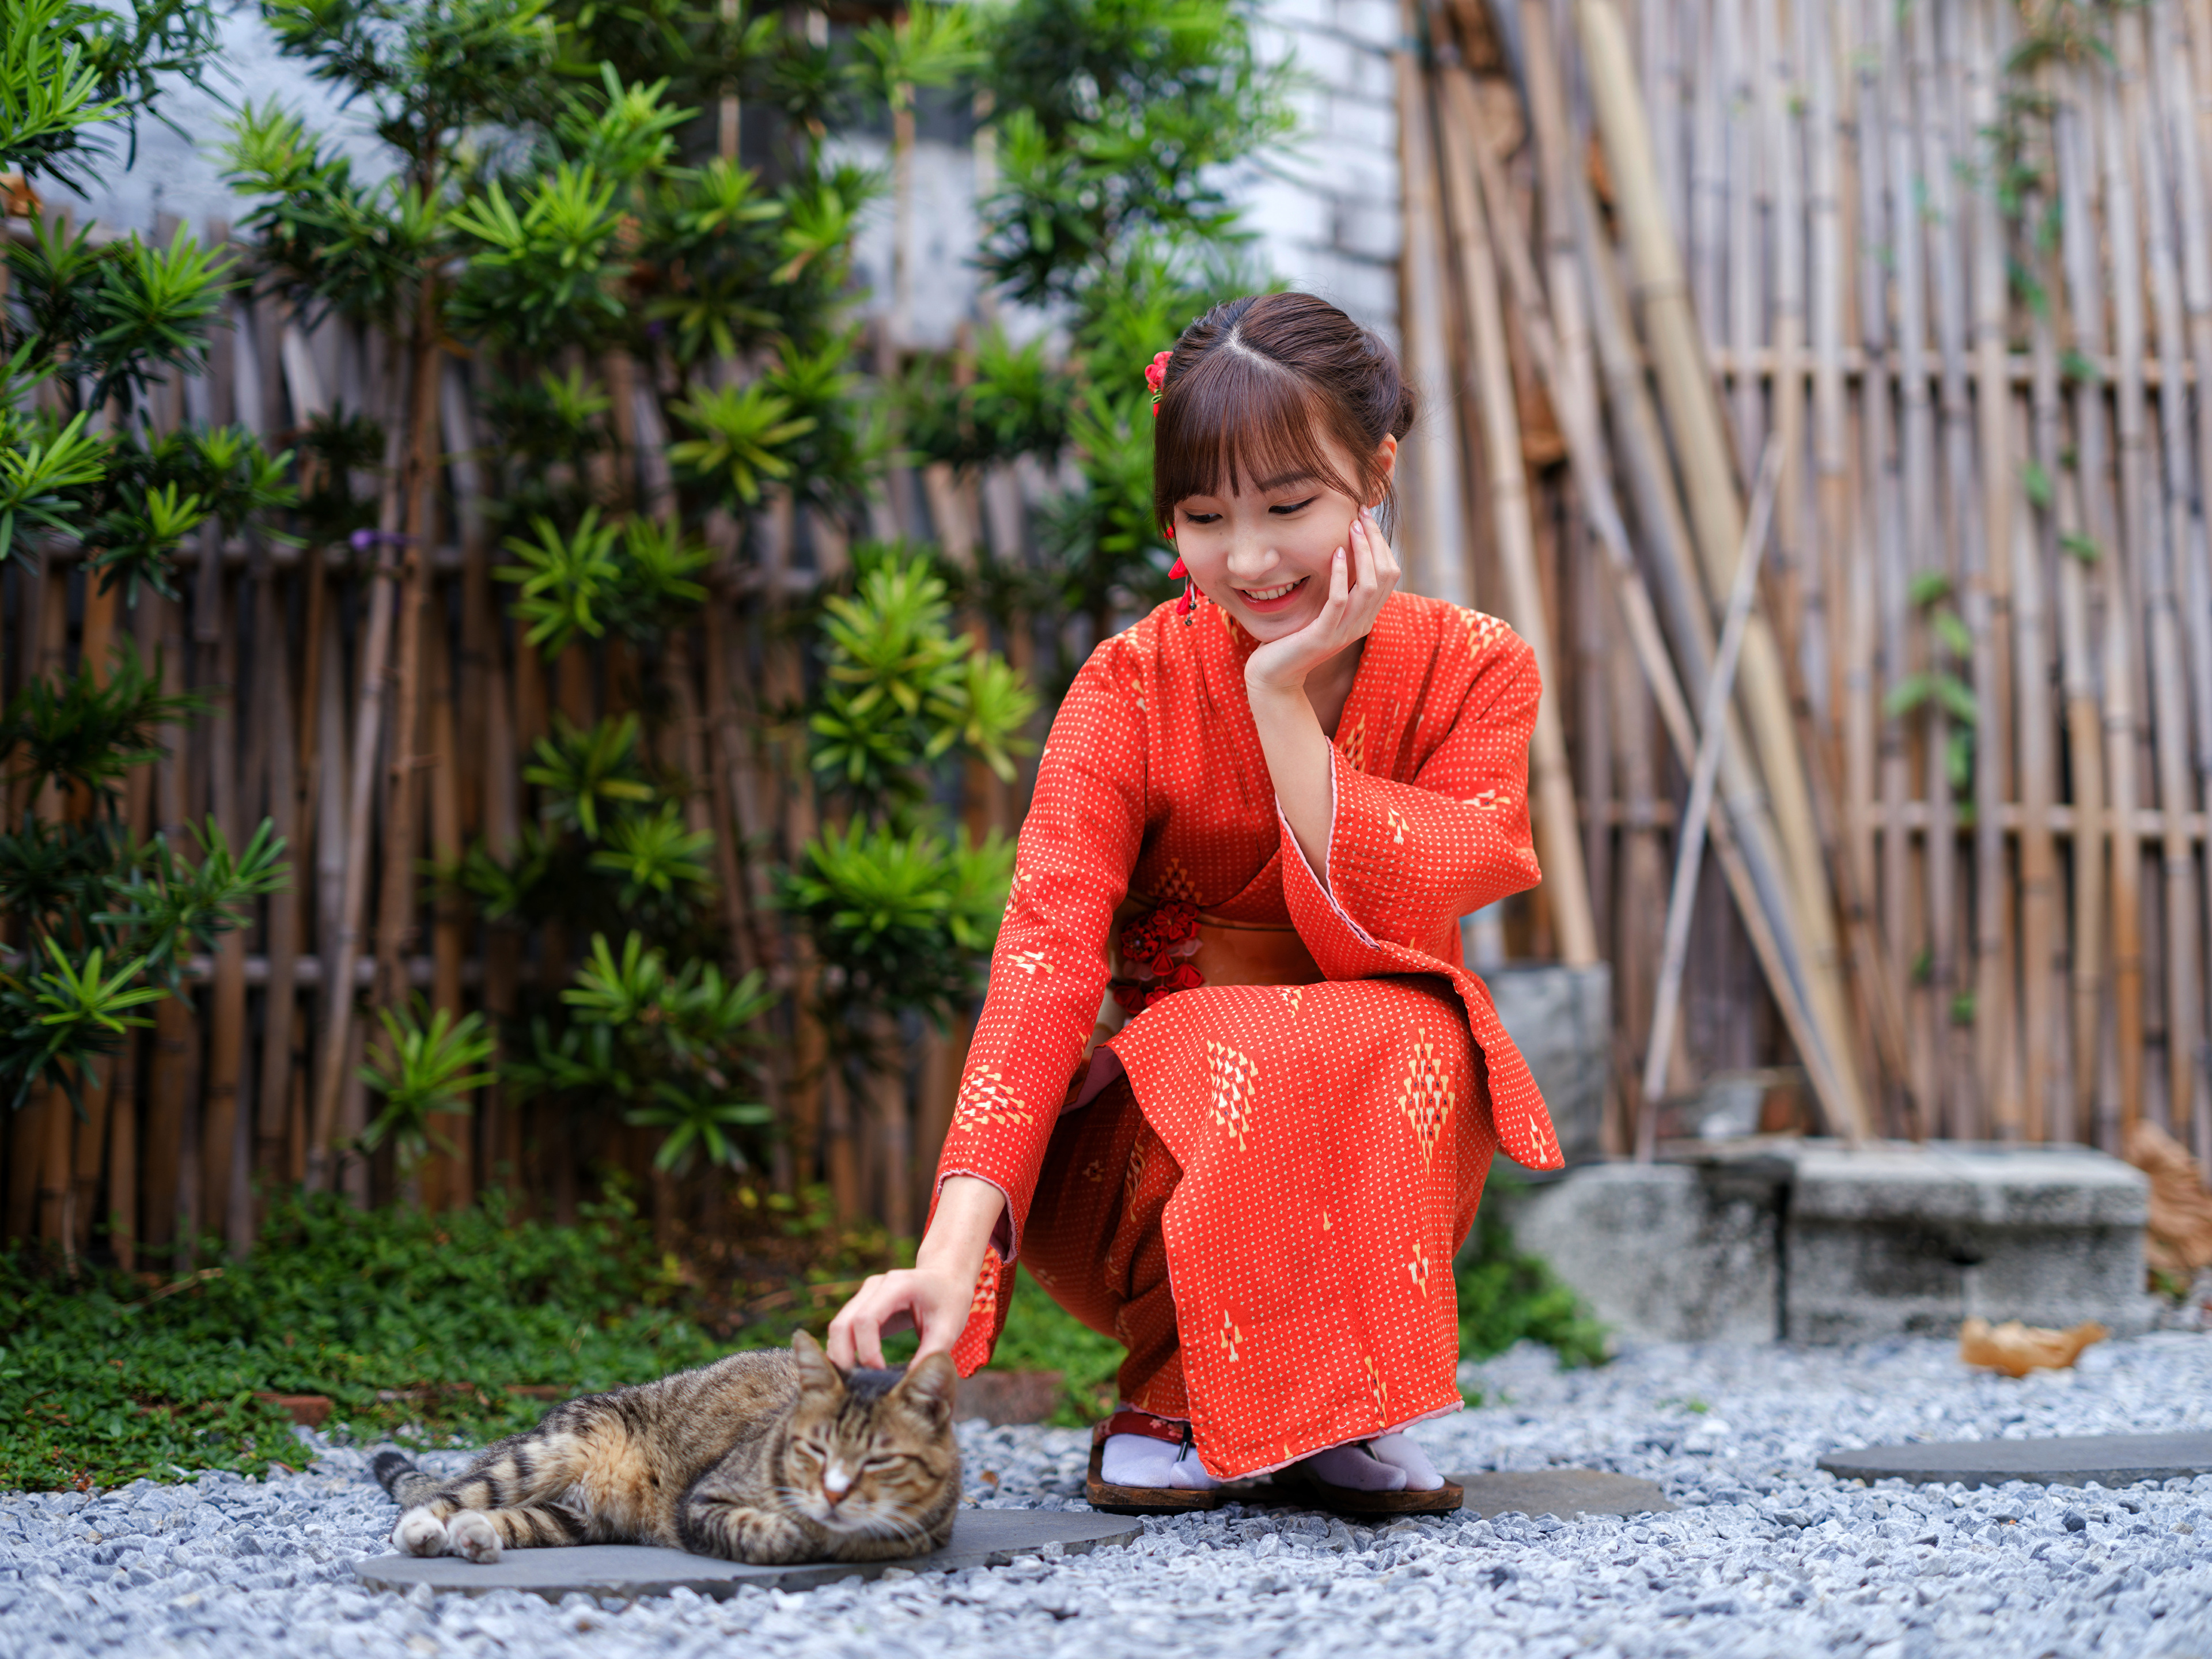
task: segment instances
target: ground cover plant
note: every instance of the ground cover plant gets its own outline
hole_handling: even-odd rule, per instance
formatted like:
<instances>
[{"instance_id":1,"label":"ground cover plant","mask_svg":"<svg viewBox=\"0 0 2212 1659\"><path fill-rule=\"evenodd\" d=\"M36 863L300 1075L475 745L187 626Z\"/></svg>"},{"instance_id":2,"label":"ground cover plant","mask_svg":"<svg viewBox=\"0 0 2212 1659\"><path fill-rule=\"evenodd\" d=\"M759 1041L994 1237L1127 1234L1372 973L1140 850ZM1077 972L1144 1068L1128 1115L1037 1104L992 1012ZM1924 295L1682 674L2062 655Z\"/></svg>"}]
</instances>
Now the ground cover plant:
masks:
<instances>
[{"instance_id":1,"label":"ground cover plant","mask_svg":"<svg viewBox=\"0 0 2212 1659\"><path fill-rule=\"evenodd\" d=\"M708 1257L659 1251L635 1205L615 1189L565 1227L517 1215L501 1196L443 1215L395 1206L363 1214L331 1194L295 1200L274 1210L250 1255L179 1275L133 1274L81 1265L74 1277L27 1247L0 1254L0 1490L111 1487L143 1476L167 1480L210 1468L251 1474L303 1460L286 1410L256 1395L319 1395L331 1401L331 1431L432 1444L479 1444L534 1424L550 1400L652 1379L738 1348L783 1345L801 1325L816 1331L860 1277L912 1255L878 1231L840 1231L819 1188L802 1202L757 1194L751 1229ZM1570 1364L1602 1359L1602 1334L1541 1264L1515 1251L1501 1222L1482 1223L1458 1267L1463 1354L1484 1358L1526 1339L1553 1347ZM1081 1325L1024 1278L1016 1291L995 1369L1060 1371L1063 1390L1050 1424L1083 1427L1112 1407L1120 1344ZM912 1351L910 1334L889 1345L895 1361Z\"/></svg>"}]
</instances>

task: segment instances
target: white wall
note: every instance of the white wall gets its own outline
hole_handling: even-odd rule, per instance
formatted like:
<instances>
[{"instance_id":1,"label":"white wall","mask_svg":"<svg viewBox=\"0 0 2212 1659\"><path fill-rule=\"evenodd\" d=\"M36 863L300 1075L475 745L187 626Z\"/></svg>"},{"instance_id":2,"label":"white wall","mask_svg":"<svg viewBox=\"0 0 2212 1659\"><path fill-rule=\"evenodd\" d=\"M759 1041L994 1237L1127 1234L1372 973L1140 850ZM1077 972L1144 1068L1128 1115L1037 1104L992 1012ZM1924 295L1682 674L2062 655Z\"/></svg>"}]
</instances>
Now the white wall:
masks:
<instances>
[{"instance_id":1,"label":"white wall","mask_svg":"<svg viewBox=\"0 0 2212 1659\"><path fill-rule=\"evenodd\" d=\"M1395 342L1400 216L1391 52L1399 32L1395 0L1266 0L1261 11L1262 50L1295 56L1306 83L1296 98L1304 132L1295 149L1237 168L1229 180L1231 197L1245 205L1259 262L1292 283L1332 300ZM362 167L376 166L377 148L362 109L341 110L328 89L307 78L298 64L280 58L257 13L244 9L224 17L219 97L183 88L163 100L181 134L153 121L142 124L136 165L108 175L101 190L73 205L112 226L150 232L158 212L175 213L197 227L246 210L222 182L221 153L231 106L276 97L319 130L343 137ZM955 325L975 313L975 279L967 260L975 245L974 156L964 148L926 141L916 147L912 342L927 347L949 343ZM859 265L879 306L889 304L891 244L890 206L884 201L860 238ZM855 145L862 160L879 161L881 145Z\"/></svg>"}]
</instances>

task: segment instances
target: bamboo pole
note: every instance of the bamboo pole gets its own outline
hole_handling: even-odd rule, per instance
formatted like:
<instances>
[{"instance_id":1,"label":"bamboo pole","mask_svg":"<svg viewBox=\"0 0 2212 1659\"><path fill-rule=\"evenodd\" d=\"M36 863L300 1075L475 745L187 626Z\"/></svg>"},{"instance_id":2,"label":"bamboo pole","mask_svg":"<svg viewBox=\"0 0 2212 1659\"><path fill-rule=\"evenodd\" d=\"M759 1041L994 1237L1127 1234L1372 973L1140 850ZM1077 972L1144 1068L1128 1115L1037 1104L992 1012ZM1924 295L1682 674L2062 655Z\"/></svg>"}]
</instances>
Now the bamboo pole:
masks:
<instances>
[{"instance_id":1,"label":"bamboo pole","mask_svg":"<svg viewBox=\"0 0 2212 1659\"><path fill-rule=\"evenodd\" d=\"M1760 233L1760 196L1777 157L1764 156L1762 93L1769 77L1763 73L1756 27L1747 30L1745 14L1756 0L1714 0L1714 6L1733 45L1725 60L1726 145L1728 162L1727 331L1742 365L1732 377L1734 448L1738 468L1748 469L1763 449L1765 428L1765 389L1759 375L1746 371L1762 343L1765 312L1765 252ZM1717 314L1704 319L1717 339L1723 319Z\"/></svg>"},{"instance_id":2,"label":"bamboo pole","mask_svg":"<svg viewBox=\"0 0 2212 1659\"><path fill-rule=\"evenodd\" d=\"M1573 198L1576 239L1589 283L1591 332L1636 507L1648 563L1659 585L1659 603L1688 691L1701 693L1715 647L1712 628L1694 572L1690 538L1666 459L1666 447L1629 331L1618 275L1585 186ZM1739 914L1787 1020L1802 1002L1806 969L1794 933L1794 914L1764 785L1757 776L1737 709L1730 707L1729 732L1722 758L1721 787L1749 888L1737 892ZM1587 489L1602 483L1609 469L1577 461L1573 477ZM1685 735L1678 753L1686 774L1695 750L1695 735ZM1792 1027L1802 1054L1814 1050L1810 1027ZM1592 505L1592 520L1604 539L1608 519ZM1683 704L1680 730L1692 733L1687 703ZM1655 683L1662 717L1676 728ZM1553 171L1567 178L1563 160ZM1618 550L1627 559L1625 535ZM1849 1126L1847 1115L1831 1120Z\"/></svg>"},{"instance_id":3,"label":"bamboo pole","mask_svg":"<svg viewBox=\"0 0 2212 1659\"><path fill-rule=\"evenodd\" d=\"M1745 540L1700 717L1698 741L1682 820L1663 935L1662 957L1641 1086L1644 1103L1637 1140L1638 1160L1650 1162L1656 1133L1656 1103L1663 1091L1676 1021L1698 880L1717 777L1728 707L1769 532L1782 456L1778 441L1770 441L1757 479Z\"/></svg>"},{"instance_id":4,"label":"bamboo pole","mask_svg":"<svg viewBox=\"0 0 2212 1659\"><path fill-rule=\"evenodd\" d=\"M1832 33L1844 27L1849 8L1797 8L1792 13L1801 24L1808 95L1806 148L1808 234L1808 330L1813 361L1812 413L1817 536L1810 567L1817 574L1817 586L1808 582L1800 649L1817 712L1826 730L1840 737L1843 604L1841 578L1856 529L1852 508L1853 467L1843 360L1852 260L1846 160L1841 139L1850 114L1832 66ZM1834 829L1843 836L1848 858L1858 859L1854 831L1863 815L1855 811Z\"/></svg>"},{"instance_id":5,"label":"bamboo pole","mask_svg":"<svg viewBox=\"0 0 2212 1659\"><path fill-rule=\"evenodd\" d=\"M1450 207L1460 263L1461 295L1471 335L1473 374L1468 393L1477 407L1483 440L1484 474L1507 603L1508 620L1534 649L1543 684L1560 687L1558 652L1540 583L1495 260L1479 196L1472 150L1480 141L1480 119L1471 76L1453 66L1437 73L1445 107L1441 122L1443 191ZM1586 966L1600 959L1564 727L1556 694L1540 700L1530 753L1536 830L1560 960L1571 967Z\"/></svg>"},{"instance_id":6,"label":"bamboo pole","mask_svg":"<svg viewBox=\"0 0 2212 1659\"><path fill-rule=\"evenodd\" d=\"M2100 512L2103 490L2102 387L2077 380L2070 397L2075 463L2057 474L2062 552L2058 563L2059 629L2069 775L2077 824L2072 851L2069 1133L2093 1144L2114 1144L2098 1132L2096 1108L2107 953L2105 947L2107 845L2104 786L2106 767L2091 640L2091 571L2076 547L2084 538L2100 562L2111 543L2107 512ZM2075 305L2092 288L2098 252L2079 157L2079 82L2069 78L2052 112L2065 290ZM2093 416L2099 437L2093 454L2090 436Z\"/></svg>"},{"instance_id":7,"label":"bamboo pole","mask_svg":"<svg viewBox=\"0 0 2212 1659\"><path fill-rule=\"evenodd\" d=\"M2129 832L2138 809L2136 715L2140 704L2128 549L2112 493L2113 445L2103 382L2079 383L2075 397L2075 436L2088 532L2100 550L2095 575L2103 592L2102 735L2111 839L2110 968L2113 1003L2112 1052L2120 1097L2117 1118L2106 1127L2106 1148L2124 1146L2142 1111L2144 1045L2140 845ZM2100 99L2102 120L2065 119L2068 108L2081 109L2084 76L2075 70L2076 102L2062 109L2060 120L2062 207L2067 223L2080 222L2084 244L2069 264L2070 317L2077 348L2095 362L2105 360L2106 313L2101 262L2094 235L2094 181L2101 174L2097 152L2100 137L2109 138L2112 96ZM2112 224L2116 199L2106 179L2106 224Z\"/></svg>"},{"instance_id":8,"label":"bamboo pole","mask_svg":"<svg viewBox=\"0 0 2212 1659\"><path fill-rule=\"evenodd\" d=\"M2188 31L2197 75L2191 74L2191 54L2174 43L2155 55L2165 67L2170 141L2175 159L2176 193L2182 219L2183 293L2195 387L2196 481L2200 493L2212 487L2212 202L2208 201L2203 148L2212 140L2212 10L2201 0L2192 0ZM2195 756L2199 792L2212 790L2212 555L2204 545L2209 526L2200 513L2189 548L2189 615L2195 701ZM2208 1060L2200 1046L2193 1119L2195 1150L2200 1162L2212 1165L2212 1081L2204 1075ZM2199 878L2206 940L2212 945L2212 879ZM2157 23L2171 43L2172 22L2161 12Z\"/></svg>"},{"instance_id":9,"label":"bamboo pole","mask_svg":"<svg viewBox=\"0 0 2212 1659\"><path fill-rule=\"evenodd\" d=\"M283 1178L293 1076L293 1051L301 927L298 787L294 714L287 646L275 577L264 564L255 578L257 710L267 726L267 801L273 832L292 850L294 875L269 899L266 924L269 975L264 1007L264 1039L255 1103L254 1171L261 1182L273 1183Z\"/></svg>"},{"instance_id":10,"label":"bamboo pole","mask_svg":"<svg viewBox=\"0 0 2212 1659\"><path fill-rule=\"evenodd\" d=\"M1592 97L1635 263L1645 327L1688 493L1709 594L1724 591L1741 540L1741 509L1728 462L1711 381L1705 368L1673 239L1660 213L1644 120L1617 11L1609 0L1581 0L1577 9ZM1796 900L1793 933L1805 945L1808 1005L1855 1127L1866 1122L1863 1095L1845 1021L1830 885L1821 862L1783 676L1771 633L1755 619L1744 647L1742 689Z\"/></svg>"},{"instance_id":11,"label":"bamboo pole","mask_svg":"<svg viewBox=\"0 0 2212 1659\"><path fill-rule=\"evenodd\" d=\"M382 1007L400 1007L409 1000L406 963L416 937L416 862L421 830L420 754L423 736L423 635L432 576L425 554L435 514L436 458L441 358L436 343L434 289L426 280L418 310L406 411L405 525L394 627L396 653L382 830L383 867L376 937L377 980L374 1000Z\"/></svg>"},{"instance_id":12,"label":"bamboo pole","mask_svg":"<svg viewBox=\"0 0 2212 1659\"><path fill-rule=\"evenodd\" d=\"M2058 532L2053 512L2031 510L2017 518L2012 548L2017 702L2018 798L2021 809L2018 894L2021 963L2020 1008L2024 1068L2022 1132L2031 1142L2052 1139L2060 1039L2069 1030L2063 1020L2064 915L2057 849L2049 826L2049 810L2058 794L2055 713L2051 706L2044 568ZM2029 451L2048 480L2057 481L2062 473L2057 350L2046 312L2032 319L2038 374L2032 395Z\"/></svg>"},{"instance_id":13,"label":"bamboo pole","mask_svg":"<svg viewBox=\"0 0 2212 1659\"><path fill-rule=\"evenodd\" d=\"M179 1200L184 1192L185 1120L198 1090L198 1033L191 994L187 989L155 1003L146 1139L143 1243L158 1249L181 1244L187 1259L192 1243L189 1212L179 1217ZM141 597L149 626L159 641L160 678L165 695L179 695L184 689L185 646L181 604L176 599L149 593ZM189 730L179 734L173 753L156 763L155 795L157 830L173 842L183 835L189 812L186 789Z\"/></svg>"},{"instance_id":14,"label":"bamboo pole","mask_svg":"<svg viewBox=\"0 0 2212 1659\"><path fill-rule=\"evenodd\" d=\"M2167 1127L2184 1121L2193 1094L2196 1009L2194 867L2180 824L2191 797L2181 641L2170 525L2158 510L2159 483L2142 373L2143 353L2142 289L2135 250L2142 246L2160 314L2179 307L2165 216L2162 165L2145 109L2142 35L2124 19L2119 26L2118 120L2124 130L2108 163L2118 175L2139 168L2124 190L2126 228L2123 228L2123 191L2113 191L2111 231L2114 262L2116 348L2120 356L2119 417L2121 461L2133 568L2139 575L2149 649L2152 730L2160 811L2166 824L2161 862L2166 1001ZM2171 331L2161 325L2161 356L2179 349Z\"/></svg>"},{"instance_id":15,"label":"bamboo pole","mask_svg":"<svg viewBox=\"0 0 2212 1659\"><path fill-rule=\"evenodd\" d=\"M1471 550L1459 488L1461 440L1449 371L1443 252L1437 240L1442 218L1426 83L1416 48L1422 33L1415 0L1399 0L1403 41L1394 55L1403 208L1403 240L1400 264L1405 365L1423 410L1401 462L1407 468L1408 520L1398 534L1416 590L1465 609L1478 602L1465 550Z\"/></svg>"},{"instance_id":16,"label":"bamboo pole","mask_svg":"<svg viewBox=\"0 0 2212 1659\"><path fill-rule=\"evenodd\" d=\"M245 973L246 931L234 927L216 942L215 975L209 1003L210 1030L200 1134L201 1226L210 1231L222 1229L232 1255L243 1254L251 1245L251 1210L234 1216L231 1199L248 1197L244 1171L236 1168L235 1150L240 1127L239 1097L245 1071L246 1003ZM228 583L204 584L195 605L208 605L210 585L215 596L209 616L195 623L214 630L215 647L211 709L207 723L210 815L234 849L244 844L245 834L238 796L234 709L238 646L236 626L224 626L231 605Z\"/></svg>"},{"instance_id":17,"label":"bamboo pole","mask_svg":"<svg viewBox=\"0 0 2212 1659\"><path fill-rule=\"evenodd\" d=\"M393 556L398 515L399 426L395 422L387 447L387 484L380 515L382 532L368 599L368 621L361 653L358 711L354 723L346 813L343 829L343 878L334 927L319 941L325 969L326 1013L322 1035L322 1058L310 1120L307 1184L311 1190L323 1190L334 1184L333 1144L348 1079L354 1007L354 970L360 956L360 930L368 884L370 824L385 707L386 662L392 649L398 562Z\"/></svg>"},{"instance_id":18,"label":"bamboo pole","mask_svg":"<svg viewBox=\"0 0 2212 1659\"><path fill-rule=\"evenodd\" d=\"M1551 393L1572 459L1571 475L1606 565L1627 636L1680 763L1691 770L1698 739L1647 589L1638 572L1613 492L1588 359L1592 338L1582 330L1582 284L1586 269L1595 289L1603 273L1574 260L1561 220L1574 219L1574 235L1597 251L1586 184L1570 169L1557 52L1540 0L1525 0L1522 14L1531 120L1539 143L1558 313L1566 323L1556 334L1495 155L1476 145L1477 175L1525 327L1530 356ZM1752 947L1793 1041L1808 1062L1825 1116L1847 1139L1857 1133L1826 1066L1818 1064L1819 1041L1798 989L1803 974L1771 921L1788 909L1754 873L1755 860L1772 872L1771 834L1756 788L1747 788L1711 828L1715 850ZM1731 717L1725 718L1720 777L1747 776L1745 739ZM1653 840L1647 884L1656 897L1661 878ZM1609 318L1615 308L1601 297L1589 314ZM1600 335L1626 331L1609 322Z\"/></svg>"},{"instance_id":19,"label":"bamboo pole","mask_svg":"<svg viewBox=\"0 0 2212 1659\"><path fill-rule=\"evenodd\" d=\"M430 785L430 860L441 871L456 867L464 852L456 690L444 615L433 612L425 640ZM468 920L465 903L451 881L441 881L434 900L432 1007L459 1019L464 1011L463 974ZM475 1184L470 1119L464 1114L441 1114L428 1120L434 1133L445 1137L452 1150L435 1148L423 1168L424 1207L434 1211L465 1208L473 1200Z\"/></svg>"},{"instance_id":20,"label":"bamboo pole","mask_svg":"<svg viewBox=\"0 0 2212 1659\"><path fill-rule=\"evenodd\" d=\"M1765 71L1759 78L1761 145L1771 185L1771 210L1773 277L1771 331L1773 358L1771 428L1783 441L1783 470L1778 489L1773 565L1780 602L1776 620L1788 654L1803 667L1802 641L1823 624L1806 629L1807 597L1822 593L1818 568L1807 558L1804 469L1806 441L1804 214L1801 204L1800 123L1790 112L1786 89L1798 82L1802 66L1789 50L1775 0L1753 0Z\"/></svg>"},{"instance_id":21,"label":"bamboo pole","mask_svg":"<svg viewBox=\"0 0 2212 1659\"><path fill-rule=\"evenodd\" d=\"M2164 842L2167 977L2171 1009L2168 1052L2171 1126L2181 1139L2201 1140L2212 1152L2212 1085L2205 1048L2203 883L2181 820L2197 806L2212 740L2212 710L2191 692L2212 669L2212 596L2203 581L2195 514L2197 488L2184 357L2190 341L2173 220L2175 202L2156 99L2159 83L2183 66L2168 24L2172 8L2159 8L2154 14L2132 19L2131 34L2148 34L2147 59L2122 61L2145 78L2122 82L2136 103L2150 270L2160 374L2158 425L2165 487L2160 586L2149 588L2154 629L2171 628L2173 638L2157 695L2161 810L2169 827ZM2163 605L2170 616L2162 624L2154 609Z\"/></svg>"}]
</instances>

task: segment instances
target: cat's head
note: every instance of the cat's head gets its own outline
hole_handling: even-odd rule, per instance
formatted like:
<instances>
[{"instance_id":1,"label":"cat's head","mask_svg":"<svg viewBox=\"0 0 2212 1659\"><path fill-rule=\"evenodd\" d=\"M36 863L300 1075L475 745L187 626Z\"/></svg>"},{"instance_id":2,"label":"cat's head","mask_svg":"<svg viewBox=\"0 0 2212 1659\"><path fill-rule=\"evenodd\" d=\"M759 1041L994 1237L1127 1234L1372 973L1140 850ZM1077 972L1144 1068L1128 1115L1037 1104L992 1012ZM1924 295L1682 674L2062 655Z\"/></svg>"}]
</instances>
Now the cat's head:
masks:
<instances>
[{"instance_id":1,"label":"cat's head","mask_svg":"<svg viewBox=\"0 0 2212 1659\"><path fill-rule=\"evenodd\" d=\"M960 1466L951 1418L958 1376L947 1356L938 1354L899 1370L838 1369L811 1336L800 1331L792 1343L799 1393L790 1419L779 1485L786 1504L829 1530L878 1536L904 1535L927 1549L921 1518L949 1494L957 1502Z\"/></svg>"}]
</instances>

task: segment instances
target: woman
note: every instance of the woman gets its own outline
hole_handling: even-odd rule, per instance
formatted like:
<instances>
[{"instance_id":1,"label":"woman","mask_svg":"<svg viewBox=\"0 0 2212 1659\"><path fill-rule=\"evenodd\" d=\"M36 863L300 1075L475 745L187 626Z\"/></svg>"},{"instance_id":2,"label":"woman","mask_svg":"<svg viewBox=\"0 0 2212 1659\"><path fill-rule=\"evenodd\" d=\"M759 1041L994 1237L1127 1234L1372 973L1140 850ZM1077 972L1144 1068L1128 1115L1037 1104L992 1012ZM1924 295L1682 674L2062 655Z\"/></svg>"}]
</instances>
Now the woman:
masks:
<instances>
[{"instance_id":1,"label":"woman","mask_svg":"<svg viewBox=\"0 0 2212 1659\"><path fill-rule=\"evenodd\" d=\"M1460 1406L1452 1256L1471 1226L1494 1148L1534 1169L1562 1163L1545 1106L1480 983L1462 966L1459 917L1538 880L1526 803L1526 754L1540 689L1531 649L1496 619L1395 592L1400 570L1378 522L1415 402L1387 347L1323 301L1280 293L1217 307L1155 360L1155 513L1178 550L1187 592L1094 650L1061 705L1044 751L929 1223L913 1269L872 1277L831 1324L832 1358L878 1364L882 1333L911 1326L968 1376L989 1358L1018 1259L1062 1306L1127 1345L1118 1411L1093 1449L1092 1501L1133 1510L1212 1507L1223 1480L1291 1467L1328 1503L1352 1510L1455 1508L1458 1499L1404 1428Z\"/></svg>"}]
</instances>

